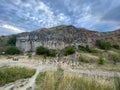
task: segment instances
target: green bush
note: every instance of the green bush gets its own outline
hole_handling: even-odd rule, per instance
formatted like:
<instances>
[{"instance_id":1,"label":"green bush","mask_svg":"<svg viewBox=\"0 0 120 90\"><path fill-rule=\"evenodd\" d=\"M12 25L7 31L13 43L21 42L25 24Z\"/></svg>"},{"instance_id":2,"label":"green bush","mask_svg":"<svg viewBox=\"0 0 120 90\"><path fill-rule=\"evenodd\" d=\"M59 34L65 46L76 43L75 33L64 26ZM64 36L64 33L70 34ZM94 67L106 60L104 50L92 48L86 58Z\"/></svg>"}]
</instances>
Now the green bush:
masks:
<instances>
[{"instance_id":1,"label":"green bush","mask_svg":"<svg viewBox=\"0 0 120 90\"><path fill-rule=\"evenodd\" d=\"M55 57L56 55L56 50L50 49L47 54L47 56Z\"/></svg>"},{"instance_id":2,"label":"green bush","mask_svg":"<svg viewBox=\"0 0 120 90\"><path fill-rule=\"evenodd\" d=\"M42 46L40 46L36 48L36 54L41 55L54 57L56 56L56 50L52 49L49 49Z\"/></svg>"},{"instance_id":3,"label":"green bush","mask_svg":"<svg viewBox=\"0 0 120 90\"><path fill-rule=\"evenodd\" d=\"M112 47L116 49L120 49L120 45L114 44L116 45L112 45Z\"/></svg>"},{"instance_id":4,"label":"green bush","mask_svg":"<svg viewBox=\"0 0 120 90\"><path fill-rule=\"evenodd\" d=\"M20 50L16 47L14 46L10 46L6 48L5 53L11 55L20 54Z\"/></svg>"},{"instance_id":5,"label":"green bush","mask_svg":"<svg viewBox=\"0 0 120 90\"><path fill-rule=\"evenodd\" d=\"M75 48L72 46L67 46L64 50L64 54L65 56L70 55L75 53Z\"/></svg>"},{"instance_id":6,"label":"green bush","mask_svg":"<svg viewBox=\"0 0 120 90\"><path fill-rule=\"evenodd\" d=\"M103 57L99 57L98 64L103 65L105 61L105 58Z\"/></svg>"},{"instance_id":7,"label":"green bush","mask_svg":"<svg viewBox=\"0 0 120 90\"><path fill-rule=\"evenodd\" d=\"M47 55L49 52L50 51L46 48L42 46L40 46L36 48L36 54L41 55Z\"/></svg>"},{"instance_id":8,"label":"green bush","mask_svg":"<svg viewBox=\"0 0 120 90\"><path fill-rule=\"evenodd\" d=\"M96 44L100 49L109 50L111 47L111 43L108 41L101 40L97 40L96 43Z\"/></svg>"},{"instance_id":9,"label":"green bush","mask_svg":"<svg viewBox=\"0 0 120 90\"><path fill-rule=\"evenodd\" d=\"M30 77L35 74L35 69L23 67L19 67L15 66L13 67L7 66L3 66L5 67L0 67L0 86L2 86L8 83L13 82L19 79L29 78Z\"/></svg>"},{"instance_id":10,"label":"green bush","mask_svg":"<svg viewBox=\"0 0 120 90\"><path fill-rule=\"evenodd\" d=\"M97 50L93 48L90 48L88 45L84 46L80 46L79 44L78 48L81 52L82 51L90 53L97 53Z\"/></svg>"}]
</instances>

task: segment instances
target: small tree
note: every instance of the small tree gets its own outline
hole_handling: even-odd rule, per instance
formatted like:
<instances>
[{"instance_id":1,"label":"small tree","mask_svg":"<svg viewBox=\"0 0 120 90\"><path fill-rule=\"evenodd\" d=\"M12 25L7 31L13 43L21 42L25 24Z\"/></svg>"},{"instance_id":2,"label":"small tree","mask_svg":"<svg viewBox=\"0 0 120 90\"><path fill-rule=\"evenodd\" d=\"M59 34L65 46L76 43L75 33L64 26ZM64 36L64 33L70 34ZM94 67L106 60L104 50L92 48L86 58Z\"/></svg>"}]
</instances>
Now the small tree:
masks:
<instances>
[{"instance_id":1,"label":"small tree","mask_svg":"<svg viewBox=\"0 0 120 90\"><path fill-rule=\"evenodd\" d=\"M75 48L72 46L67 46L64 51L64 54L65 56L70 55L74 53L75 53Z\"/></svg>"},{"instance_id":2,"label":"small tree","mask_svg":"<svg viewBox=\"0 0 120 90\"><path fill-rule=\"evenodd\" d=\"M5 51L7 55L8 54L11 55L20 54L20 50L16 47L14 46L11 46L7 47Z\"/></svg>"}]
</instances>

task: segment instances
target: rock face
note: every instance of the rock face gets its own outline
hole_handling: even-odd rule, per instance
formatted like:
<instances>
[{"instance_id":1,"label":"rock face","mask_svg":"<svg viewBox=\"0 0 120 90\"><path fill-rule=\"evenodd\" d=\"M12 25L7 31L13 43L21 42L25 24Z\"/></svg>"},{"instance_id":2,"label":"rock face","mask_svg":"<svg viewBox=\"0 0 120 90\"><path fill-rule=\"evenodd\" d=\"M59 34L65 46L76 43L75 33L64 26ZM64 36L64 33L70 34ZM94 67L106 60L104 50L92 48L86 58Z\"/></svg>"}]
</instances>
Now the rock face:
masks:
<instances>
[{"instance_id":1,"label":"rock face","mask_svg":"<svg viewBox=\"0 0 120 90\"><path fill-rule=\"evenodd\" d=\"M71 25L68 26L62 25L60 26L59 26L51 28L45 28L31 32L25 32L17 35L17 37L16 46L20 49L25 52L34 51L35 51L36 47L41 46L48 47L46 48L53 49L62 49L69 45L79 46L80 45L84 46L89 45L91 47L95 47L95 44L96 40L101 39L106 40L106 39L116 43L119 44L120 44L120 30L119 30L112 32L107 32L103 33L102 31L102 33L94 31L92 31L82 28L77 28Z\"/></svg>"}]
</instances>

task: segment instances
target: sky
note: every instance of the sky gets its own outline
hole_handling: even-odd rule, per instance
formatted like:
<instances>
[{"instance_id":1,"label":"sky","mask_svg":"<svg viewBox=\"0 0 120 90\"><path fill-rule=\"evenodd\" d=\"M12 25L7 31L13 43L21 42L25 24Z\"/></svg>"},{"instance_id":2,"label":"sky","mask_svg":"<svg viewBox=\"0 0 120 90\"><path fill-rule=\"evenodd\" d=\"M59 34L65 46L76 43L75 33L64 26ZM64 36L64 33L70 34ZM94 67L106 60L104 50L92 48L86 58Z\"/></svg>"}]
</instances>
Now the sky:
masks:
<instances>
[{"instance_id":1,"label":"sky","mask_svg":"<svg viewBox=\"0 0 120 90\"><path fill-rule=\"evenodd\" d=\"M61 25L73 25L77 27L80 27L96 31L104 32L108 31L112 31L120 28L120 0L0 0L0 35L17 34L15 33L27 32L35 30L42 28L46 28Z\"/></svg>"}]
</instances>

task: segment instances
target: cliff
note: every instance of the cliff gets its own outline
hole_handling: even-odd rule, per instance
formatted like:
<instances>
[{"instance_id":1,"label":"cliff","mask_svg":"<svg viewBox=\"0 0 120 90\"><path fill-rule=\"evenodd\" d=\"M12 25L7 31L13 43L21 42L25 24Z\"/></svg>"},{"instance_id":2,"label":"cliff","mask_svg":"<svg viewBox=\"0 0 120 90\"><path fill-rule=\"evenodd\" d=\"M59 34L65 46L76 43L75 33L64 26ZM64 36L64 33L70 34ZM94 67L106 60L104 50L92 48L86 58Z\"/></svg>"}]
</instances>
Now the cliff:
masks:
<instances>
[{"instance_id":1,"label":"cliff","mask_svg":"<svg viewBox=\"0 0 120 90\"><path fill-rule=\"evenodd\" d=\"M79 46L80 45L84 46L89 45L91 47L95 47L95 44L96 40L102 39L104 40L108 40L112 42L113 43L115 43L120 44L120 30L118 30L111 32L100 32L92 31L82 28L77 28L71 25L68 26L62 25L60 26L59 26L51 28L45 28L31 32L26 32L18 34L17 37L16 46L20 49L25 52L31 51L35 51L36 47L41 46L41 45L50 49L62 49L69 45Z\"/></svg>"}]
</instances>

